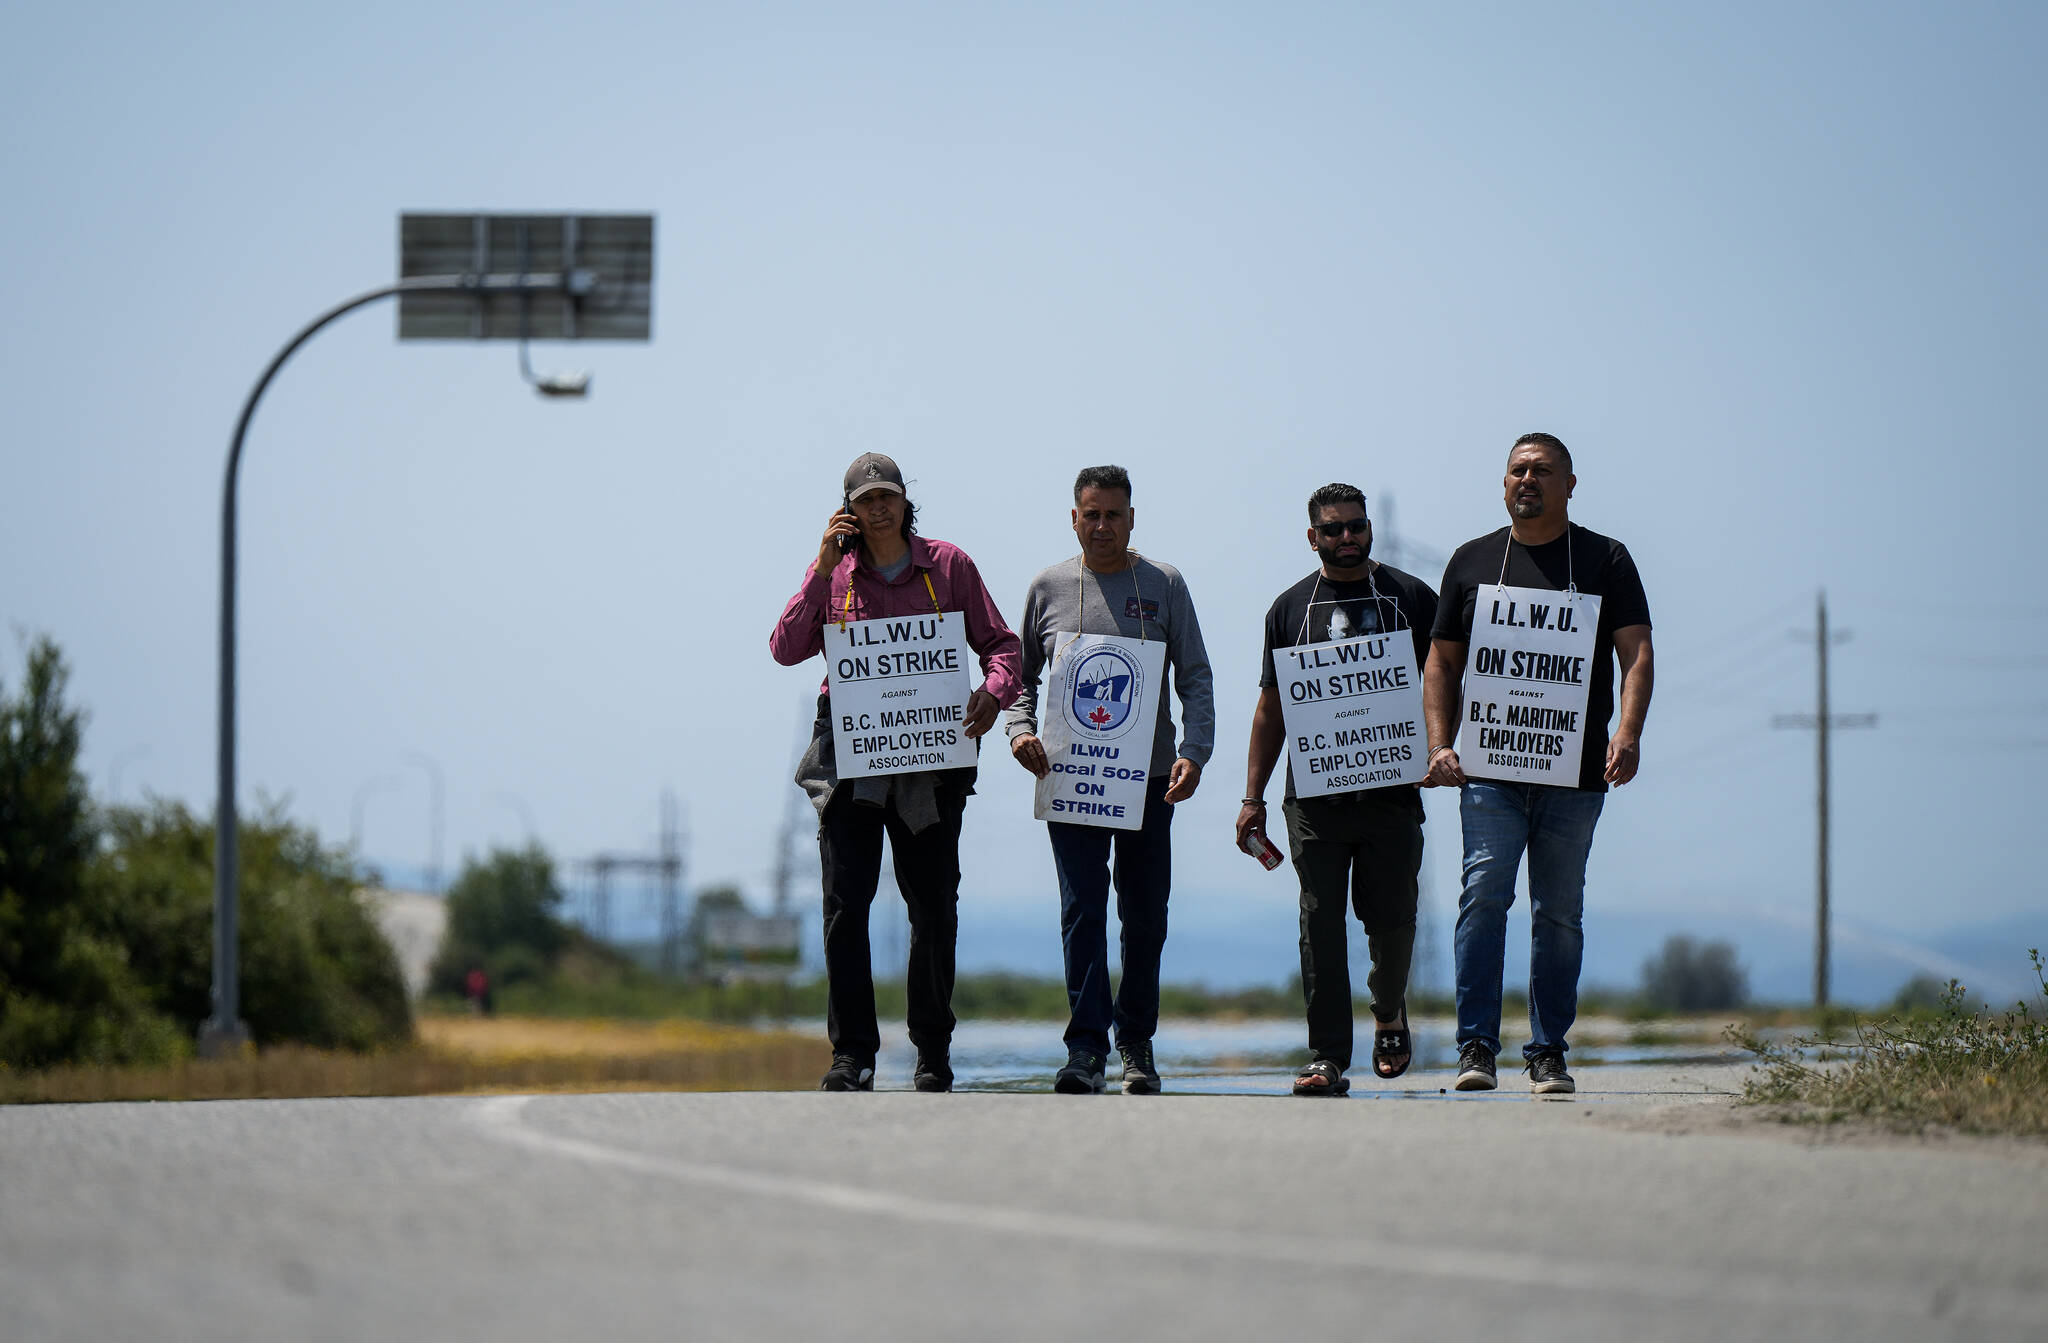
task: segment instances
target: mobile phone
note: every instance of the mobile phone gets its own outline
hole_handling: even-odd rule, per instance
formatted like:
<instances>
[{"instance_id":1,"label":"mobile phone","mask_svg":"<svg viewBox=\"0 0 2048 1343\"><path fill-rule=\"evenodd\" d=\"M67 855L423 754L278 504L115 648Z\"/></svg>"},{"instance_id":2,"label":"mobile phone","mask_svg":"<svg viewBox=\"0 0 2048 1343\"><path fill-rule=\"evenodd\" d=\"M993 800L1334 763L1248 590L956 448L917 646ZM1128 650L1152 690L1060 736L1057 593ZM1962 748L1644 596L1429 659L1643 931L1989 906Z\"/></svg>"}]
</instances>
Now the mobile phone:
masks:
<instances>
[{"instance_id":1,"label":"mobile phone","mask_svg":"<svg viewBox=\"0 0 2048 1343\"><path fill-rule=\"evenodd\" d=\"M848 553L856 549L861 542L858 533L854 535L839 538L839 548L842 553ZM841 511L845 513L852 513L850 495L843 495L842 500Z\"/></svg>"}]
</instances>

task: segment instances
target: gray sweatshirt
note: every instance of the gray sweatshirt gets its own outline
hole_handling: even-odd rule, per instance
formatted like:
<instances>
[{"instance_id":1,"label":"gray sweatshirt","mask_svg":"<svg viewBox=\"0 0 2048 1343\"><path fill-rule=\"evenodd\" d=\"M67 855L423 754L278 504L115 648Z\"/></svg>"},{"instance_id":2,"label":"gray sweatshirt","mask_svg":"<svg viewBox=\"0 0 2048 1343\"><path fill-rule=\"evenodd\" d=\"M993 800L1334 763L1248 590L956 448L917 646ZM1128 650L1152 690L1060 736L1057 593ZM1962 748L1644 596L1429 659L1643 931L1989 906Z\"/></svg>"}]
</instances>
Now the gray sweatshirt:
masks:
<instances>
[{"instance_id":1,"label":"gray sweatshirt","mask_svg":"<svg viewBox=\"0 0 2048 1343\"><path fill-rule=\"evenodd\" d=\"M1214 707L1212 673L1192 599L1178 570L1133 553L1134 569L1104 576L1084 568L1079 555L1043 570L1030 583L1019 633L1022 641L1022 693L1005 714L1008 737L1038 733L1038 705L1041 677L1061 641L1077 633L1117 635L1135 639L1142 637L1165 642L1170 681L1181 702L1185 733L1176 752L1167 696L1162 686L1150 765L1153 778L1164 778L1177 754L1206 768L1214 744Z\"/></svg>"}]
</instances>

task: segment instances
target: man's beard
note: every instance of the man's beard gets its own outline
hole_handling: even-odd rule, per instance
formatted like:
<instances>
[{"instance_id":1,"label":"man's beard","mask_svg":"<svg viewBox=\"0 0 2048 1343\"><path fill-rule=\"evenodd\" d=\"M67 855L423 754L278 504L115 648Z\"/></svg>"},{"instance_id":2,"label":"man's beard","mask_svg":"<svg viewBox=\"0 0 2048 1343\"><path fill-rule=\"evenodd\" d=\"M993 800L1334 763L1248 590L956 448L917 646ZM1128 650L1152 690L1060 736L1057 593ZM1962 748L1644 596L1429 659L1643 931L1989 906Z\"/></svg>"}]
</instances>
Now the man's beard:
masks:
<instances>
[{"instance_id":1,"label":"man's beard","mask_svg":"<svg viewBox=\"0 0 2048 1343\"><path fill-rule=\"evenodd\" d=\"M1319 545L1317 549L1322 562L1331 568L1355 568L1364 565L1370 556L1370 544L1357 547L1358 553L1354 559L1339 559L1337 546L1326 548Z\"/></svg>"},{"instance_id":2,"label":"man's beard","mask_svg":"<svg viewBox=\"0 0 2048 1343\"><path fill-rule=\"evenodd\" d=\"M1517 498L1510 507L1517 520L1530 520L1542 516L1545 510L1544 500L1539 496L1533 499Z\"/></svg>"}]
</instances>

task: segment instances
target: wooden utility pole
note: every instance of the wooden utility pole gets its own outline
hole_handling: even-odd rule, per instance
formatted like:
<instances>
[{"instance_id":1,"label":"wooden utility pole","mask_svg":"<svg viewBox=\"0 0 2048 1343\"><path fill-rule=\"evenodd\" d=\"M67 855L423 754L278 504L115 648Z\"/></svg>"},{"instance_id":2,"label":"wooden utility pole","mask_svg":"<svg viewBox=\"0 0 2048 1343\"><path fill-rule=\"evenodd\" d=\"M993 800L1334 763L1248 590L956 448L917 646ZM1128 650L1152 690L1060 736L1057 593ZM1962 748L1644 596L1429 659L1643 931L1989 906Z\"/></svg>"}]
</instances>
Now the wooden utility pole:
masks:
<instances>
[{"instance_id":1,"label":"wooden utility pole","mask_svg":"<svg viewBox=\"0 0 2048 1343\"><path fill-rule=\"evenodd\" d=\"M1850 631L1830 632L1825 589L1817 594L1815 637L1816 651L1816 705L1814 713L1775 714L1772 726L1783 728L1812 728L1816 734L1817 821L1816 834L1816 911L1814 999L1817 1008L1826 1008L1830 997L1831 894L1830 857L1831 802L1830 798L1831 730L1875 727L1878 715L1871 713L1833 715L1830 711L1829 649L1835 643L1848 641Z\"/></svg>"}]
</instances>

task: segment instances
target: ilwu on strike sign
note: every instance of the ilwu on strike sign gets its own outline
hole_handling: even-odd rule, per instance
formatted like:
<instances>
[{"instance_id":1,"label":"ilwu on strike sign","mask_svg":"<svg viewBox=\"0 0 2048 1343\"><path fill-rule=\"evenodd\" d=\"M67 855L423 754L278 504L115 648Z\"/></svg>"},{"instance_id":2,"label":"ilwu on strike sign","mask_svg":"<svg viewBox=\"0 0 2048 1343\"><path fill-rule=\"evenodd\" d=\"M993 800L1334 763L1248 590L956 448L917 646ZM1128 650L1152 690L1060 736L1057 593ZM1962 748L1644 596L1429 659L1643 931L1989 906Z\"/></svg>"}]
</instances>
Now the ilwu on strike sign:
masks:
<instances>
[{"instance_id":1,"label":"ilwu on strike sign","mask_svg":"<svg viewBox=\"0 0 2048 1343\"><path fill-rule=\"evenodd\" d=\"M964 615L956 614L871 619L847 624L827 623L823 630L838 777L843 780L880 775L973 766L977 760L975 743L963 735L964 712L971 690Z\"/></svg>"},{"instance_id":2,"label":"ilwu on strike sign","mask_svg":"<svg viewBox=\"0 0 2048 1343\"><path fill-rule=\"evenodd\" d=\"M1292 759L1295 795L1311 797L1418 782L1427 774L1422 700L1411 632L1401 631L1272 650Z\"/></svg>"},{"instance_id":3,"label":"ilwu on strike sign","mask_svg":"<svg viewBox=\"0 0 2048 1343\"><path fill-rule=\"evenodd\" d=\"M1578 788L1593 657L1602 598L1594 595L1498 585L1477 595L1466 678L1466 706L1456 752L1466 775Z\"/></svg>"}]
</instances>

